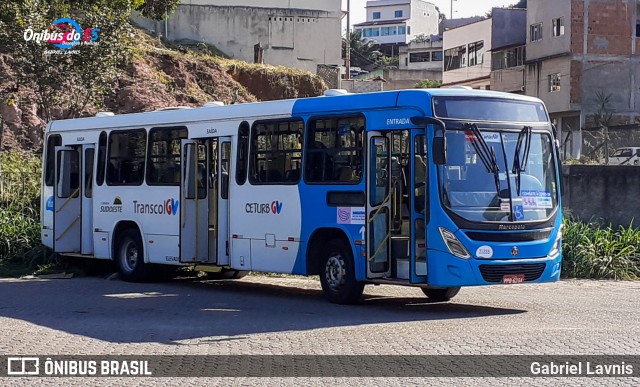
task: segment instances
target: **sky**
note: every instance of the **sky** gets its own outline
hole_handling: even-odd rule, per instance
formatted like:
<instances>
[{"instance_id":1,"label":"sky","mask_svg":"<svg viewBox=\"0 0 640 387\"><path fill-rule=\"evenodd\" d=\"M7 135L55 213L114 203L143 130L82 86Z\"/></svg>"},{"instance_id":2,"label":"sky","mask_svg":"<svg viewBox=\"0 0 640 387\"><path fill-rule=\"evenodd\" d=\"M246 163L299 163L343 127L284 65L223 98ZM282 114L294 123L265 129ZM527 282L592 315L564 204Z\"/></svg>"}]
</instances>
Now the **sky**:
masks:
<instances>
[{"instance_id":1,"label":"sky","mask_svg":"<svg viewBox=\"0 0 640 387\"><path fill-rule=\"evenodd\" d=\"M512 4L517 3L517 0L453 0L453 17L455 18L485 15L492 7L505 7ZM352 25L358 23L366 21L366 15L365 8L367 0L351 0L351 19L350 21ZM451 4L451 0L428 0L438 7L441 13L445 13L447 18L450 18ZM347 10L347 0L342 0L343 10Z\"/></svg>"}]
</instances>

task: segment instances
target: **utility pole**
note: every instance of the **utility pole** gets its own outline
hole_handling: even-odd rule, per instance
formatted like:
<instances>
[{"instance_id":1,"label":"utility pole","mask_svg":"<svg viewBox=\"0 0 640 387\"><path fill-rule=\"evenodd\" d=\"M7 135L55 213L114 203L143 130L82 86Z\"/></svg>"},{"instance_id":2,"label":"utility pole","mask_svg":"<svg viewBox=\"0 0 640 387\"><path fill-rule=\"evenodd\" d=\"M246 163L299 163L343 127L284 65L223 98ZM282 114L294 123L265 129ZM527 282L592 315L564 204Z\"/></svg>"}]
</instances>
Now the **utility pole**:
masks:
<instances>
[{"instance_id":1,"label":"utility pole","mask_svg":"<svg viewBox=\"0 0 640 387\"><path fill-rule=\"evenodd\" d=\"M350 0L347 0L347 19L346 42L346 75L345 79L350 79L350 45Z\"/></svg>"}]
</instances>

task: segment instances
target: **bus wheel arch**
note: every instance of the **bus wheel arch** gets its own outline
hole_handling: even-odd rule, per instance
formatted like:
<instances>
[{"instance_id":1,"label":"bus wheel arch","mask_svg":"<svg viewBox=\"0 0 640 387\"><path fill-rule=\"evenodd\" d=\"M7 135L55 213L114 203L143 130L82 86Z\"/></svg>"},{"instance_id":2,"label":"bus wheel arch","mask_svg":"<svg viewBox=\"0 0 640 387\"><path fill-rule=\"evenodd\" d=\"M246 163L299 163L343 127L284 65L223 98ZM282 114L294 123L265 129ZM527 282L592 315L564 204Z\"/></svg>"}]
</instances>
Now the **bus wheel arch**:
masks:
<instances>
[{"instance_id":1,"label":"bus wheel arch","mask_svg":"<svg viewBox=\"0 0 640 387\"><path fill-rule=\"evenodd\" d=\"M112 253L112 257L116 264L119 271L120 278L128 282L138 282L147 280L148 270L144 255L145 249L141 231L139 227L135 222L129 221L122 221L117 224L113 234Z\"/></svg>"},{"instance_id":2,"label":"bus wheel arch","mask_svg":"<svg viewBox=\"0 0 640 387\"><path fill-rule=\"evenodd\" d=\"M324 295L330 302L340 304L350 304L357 303L361 298L364 287L364 283L356 281L354 256L349 239L343 231L338 229L321 229L316 231L310 240L307 257L307 274L319 274Z\"/></svg>"}]
</instances>

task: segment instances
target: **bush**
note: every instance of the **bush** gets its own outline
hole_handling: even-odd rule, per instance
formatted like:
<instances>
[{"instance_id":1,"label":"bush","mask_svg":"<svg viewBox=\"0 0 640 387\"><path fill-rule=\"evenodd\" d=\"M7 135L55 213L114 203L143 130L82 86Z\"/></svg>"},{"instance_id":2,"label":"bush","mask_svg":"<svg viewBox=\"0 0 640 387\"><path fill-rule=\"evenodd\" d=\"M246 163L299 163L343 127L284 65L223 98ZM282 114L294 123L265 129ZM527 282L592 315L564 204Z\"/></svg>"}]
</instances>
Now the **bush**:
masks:
<instances>
[{"instance_id":1,"label":"bush","mask_svg":"<svg viewBox=\"0 0 640 387\"><path fill-rule=\"evenodd\" d=\"M2 153L0 168L0 276L15 276L28 273L38 269L40 265L45 265L56 259L56 255L41 245L40 238L39 204L40 200L40 158L11 151Z\"/></svg>"},{"instance_id":2,"label":"bush","mask_svg":"<svg viewBox=\"0 0 640 387\"><path fill-rule=\"evenodd\" d=\"M610 225L605 227L595 224L565 218L563 241L563 262L562 271L564 277L599 279L634 280L640 278L640 231L635 229L631 226L615 229Z\"/></svg>"}]
</instances>

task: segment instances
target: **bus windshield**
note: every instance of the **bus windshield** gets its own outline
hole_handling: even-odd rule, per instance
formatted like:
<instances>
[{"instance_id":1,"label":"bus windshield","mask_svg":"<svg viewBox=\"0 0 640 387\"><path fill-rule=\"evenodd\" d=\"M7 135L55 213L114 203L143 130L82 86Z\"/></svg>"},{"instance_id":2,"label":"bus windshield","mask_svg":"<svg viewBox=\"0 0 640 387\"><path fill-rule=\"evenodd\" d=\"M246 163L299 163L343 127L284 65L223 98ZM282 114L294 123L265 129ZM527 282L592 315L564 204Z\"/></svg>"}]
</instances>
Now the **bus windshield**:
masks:
<instances>
[{"instance_id":1,"label":"bus windshield","mask_svg":"<svg viewBox=\"0 0 640 387\"><path fill-rule=\"evenodd\" d=\"M525 125L521 131L504 131L493 129L480 129L474 124L470 124L463 130L448 130L446 134L449 148L447 164L442 166L439 174L441 197L445 207L462 218L474 222L511 222L536 221L548 219L558 206L558 191L552 139L550 133L544 130L535 130Z\"/></svg>"}]
</instances>

